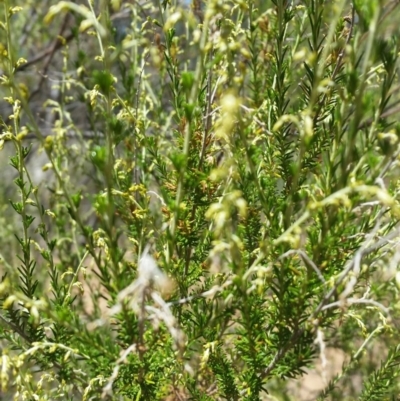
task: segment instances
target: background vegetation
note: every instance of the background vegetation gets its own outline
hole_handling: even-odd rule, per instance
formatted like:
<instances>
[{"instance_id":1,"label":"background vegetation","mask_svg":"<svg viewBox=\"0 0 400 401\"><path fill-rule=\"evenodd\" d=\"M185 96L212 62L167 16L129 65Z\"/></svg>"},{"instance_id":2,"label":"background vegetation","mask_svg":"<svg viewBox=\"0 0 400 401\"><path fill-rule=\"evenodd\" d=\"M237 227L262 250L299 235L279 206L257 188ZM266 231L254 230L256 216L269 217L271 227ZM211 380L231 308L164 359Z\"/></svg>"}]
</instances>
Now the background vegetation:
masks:
<instances>
[{"instance_id":1,"label":"background vegetation","mask_svg":"<svg viewBox=\"0 0 400 401\"><path fill-rule=\"evenodd\" d=\"M0 248L2 279L0 286L1 398L7 400L301 400L292 380L303 382L306 373L316 365L320 367L324 388L311 388L305 399L332 400L398 400L400 251L399 156L399 1L356 0L353 5L346 1L229 0L69 1L2 0L0 4L1 134ZM332 348L347 356L337 376L328 376Z\"/></svg>"}]
</instances>

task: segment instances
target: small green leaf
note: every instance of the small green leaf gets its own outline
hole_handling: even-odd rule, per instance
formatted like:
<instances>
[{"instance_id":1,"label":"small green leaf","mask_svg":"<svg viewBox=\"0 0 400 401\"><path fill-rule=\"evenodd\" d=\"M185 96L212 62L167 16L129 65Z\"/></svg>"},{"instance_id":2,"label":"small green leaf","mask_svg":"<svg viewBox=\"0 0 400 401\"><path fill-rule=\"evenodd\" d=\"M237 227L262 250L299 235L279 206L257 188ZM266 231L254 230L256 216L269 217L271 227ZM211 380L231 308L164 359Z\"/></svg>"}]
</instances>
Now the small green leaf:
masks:
<instances>
[{"instance_id":1,"label":"small green leaf","mask_svg":"<svg viewBox=\"0 0 400 401\"><path fill-rule=\"evenodd\" d=\"M73 203L76 208L79 208L82 197L82 191L80 191L77 193L72 195L71 198Z\"/></svg>"},{"instance_id":2,"label":"small green leaf","mask_svg":"<svg viewBox=\"0 0 400 401\"><path fill-rule=\"evenodd\" d=\"M186 71L188 72L183 72L181 76L181 83L183 88L186 92L190 92L194 82L194 74L191 72Z\"/></svg>"},{"instance_id":3,"label":"small green leaf","mask_svg":"<svg viewBox=\"0 0 400 401\"><path fill-rule=\"evenodd\" d=\"M103 71L95 70L93 73L94 84L98 86L103 94L107 96L109 95L115 82L114 76L108 71Z\"/></svg>"},{"instance_id":4,"label":"small green leaf","mask_svg":"<svg viewBox=\"0 0 400 401\"><path fill-rule=\"evenodd\" d=\"M107 156L106 148L101 146L95 146L92 150L90 154L90 157L94 165L100 169L100 170L104 170L106 162Z\"/></svg>"},{"instance_id":5,"label":"small green leaf","mask_svg":"<svg viewBox=\"0 0 400 401\"><path fill-rule=\"evenodd\" d=\"M23 209L22 203L18 202L14 202L11 200L10 199L10 203L14 210L19 214L21 214Z\"/></svg>"},{"instance_id":6,"label":"small green leaf","mask_svg":"<svg viewBox=\"0 0 400 401\"><path fill-rule=\"evenodd\" d=\"M189 122L192 120L194 109L195 111L195 106L194 104L190 104L186 103L184 106L185 114L186 117Z\"/></svg>"}]
</instances>

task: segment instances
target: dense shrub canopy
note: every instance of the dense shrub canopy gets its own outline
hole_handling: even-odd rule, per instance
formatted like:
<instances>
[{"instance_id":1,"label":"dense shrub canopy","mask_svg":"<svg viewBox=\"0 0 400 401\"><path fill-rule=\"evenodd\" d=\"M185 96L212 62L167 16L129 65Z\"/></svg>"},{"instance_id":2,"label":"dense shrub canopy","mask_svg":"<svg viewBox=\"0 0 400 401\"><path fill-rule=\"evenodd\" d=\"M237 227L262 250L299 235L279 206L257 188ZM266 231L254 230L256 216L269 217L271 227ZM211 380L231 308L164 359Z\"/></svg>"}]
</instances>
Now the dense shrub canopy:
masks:
<instances>
[{"instance_id":1,"label":"dense shrub canopy","mask_svg":"<svg viewBox=\"0 0 400 401\"><path fill-rule=\"evenodd\" d=\"M400 205L399 162L400 148L398 56L399 52L399 1L356 0L353 5L344 0L185 0L37 1L3 0L0 4L1 29L0 54L1 97L0 220L0 337L2 353L0 380L2 397L8 400L302 400L395 400L400 390L397 377L399 371ZM316 368L323 379L304 390L307 378ZM345 358L338 374L332 375L329 368L340 355Z\"/></svg>"}]
</instances>

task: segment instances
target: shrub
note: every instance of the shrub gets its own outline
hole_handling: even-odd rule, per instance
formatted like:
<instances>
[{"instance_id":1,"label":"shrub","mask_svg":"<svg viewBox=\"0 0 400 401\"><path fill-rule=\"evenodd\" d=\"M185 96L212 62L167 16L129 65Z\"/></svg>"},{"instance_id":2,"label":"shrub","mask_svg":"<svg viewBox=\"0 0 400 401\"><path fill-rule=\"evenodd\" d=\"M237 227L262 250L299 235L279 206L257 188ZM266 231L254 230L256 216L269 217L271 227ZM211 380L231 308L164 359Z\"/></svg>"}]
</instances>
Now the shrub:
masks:
<instances>
[{"instance_id":1,"label":"shrub","mask_svg":"<svg viewBox=\"0 0 400 401\"><path fill-rule=\"evenodd\" d=\"M398 53L398 1L355 1L353 8L345 1L232 0L120 2L43 2L2 0L1 89L4 102L0 144L9 166L3 166L1 315L2 366L0 377L2 392L7 399L229 400L300 399L291 385L319 361L326 373L327 347L340 349L348 356L341 371L310 397L319 400L394 400L398 393L399 335L399 192ZM362 376L361 386L351 385L355 376Z\"/></svg>"}]
</instances>

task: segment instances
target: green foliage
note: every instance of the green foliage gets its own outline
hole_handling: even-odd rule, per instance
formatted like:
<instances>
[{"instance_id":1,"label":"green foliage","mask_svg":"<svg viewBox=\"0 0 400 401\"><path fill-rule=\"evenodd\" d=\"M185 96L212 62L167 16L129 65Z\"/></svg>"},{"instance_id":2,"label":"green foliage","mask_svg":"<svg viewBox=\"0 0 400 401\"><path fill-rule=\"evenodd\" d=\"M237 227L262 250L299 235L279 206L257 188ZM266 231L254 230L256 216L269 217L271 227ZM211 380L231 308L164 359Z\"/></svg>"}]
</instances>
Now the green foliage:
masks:
<instances>
[{"instance_id":1,"label":"green foliage","mask_svg":"<svg viewBox=\"0 0 400 401\"><path fill-rule=\"evenodd\" d=\"M356 1L353 8L345 1L230 0L49 2L49 7L38 7L37 2L2 1L0 55L2 112L0 142L2 153L0 207L1 238L0 331L2 355L0 383L5 399L232 400L390 400L399 393L398 377L399 261L400 127L397 121L399 52L398 1ZM293 384L319 366L326 381L305 395L296 392ZM329 375L329 360L340 352L348 356L339 374ZM353 386L354 377L361 377L361 385Z\"/></svg>"}]
</instances>

